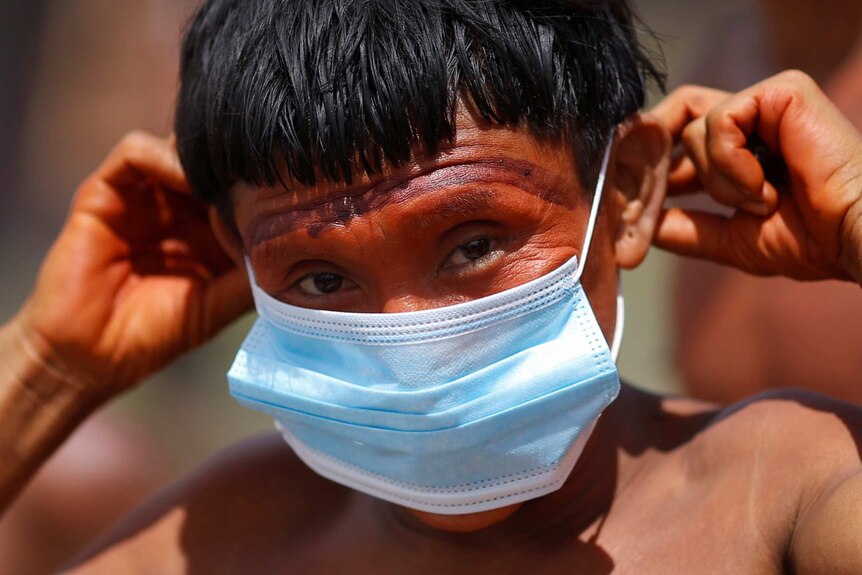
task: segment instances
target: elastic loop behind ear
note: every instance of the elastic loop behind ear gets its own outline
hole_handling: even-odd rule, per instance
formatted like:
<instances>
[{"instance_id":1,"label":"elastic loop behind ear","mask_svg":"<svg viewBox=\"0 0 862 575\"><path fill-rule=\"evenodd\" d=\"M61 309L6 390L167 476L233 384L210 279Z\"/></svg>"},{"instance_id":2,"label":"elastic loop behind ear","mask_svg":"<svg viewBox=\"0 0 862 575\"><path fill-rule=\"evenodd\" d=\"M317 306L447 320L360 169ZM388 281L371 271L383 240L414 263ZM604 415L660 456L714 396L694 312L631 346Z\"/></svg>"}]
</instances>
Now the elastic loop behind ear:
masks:
<instances>
[{"instance_id":1,"label":"elastic loop behind ear","mask_svg":"<svg viewBox=\"0 0 862 575\"><path fill-rule=\"evenodd\" d=\"M244 258L250 285L257 312L259 315L263 315L262 311L266 306L265 302L272 297L262 290L257 283L255 275L249 256L246 254Z\"/></svg>"},{"instance_id":2,"label":"elastic loop behind ear","mask_svg":"<svg viewBox=\"0 0 862 575\"><path fill-rule=\"evenodd\" d=\"M244 259L246 267L248 277L252 286L256 286L257 285L255 276L253 268L251 264L250 259L248 255L244 255Z\"/></svg>"},{"instance_id":3,"label":"elastic loop behind ear","mask_svg":"<svg viewBox=\"0 0 862 575\"><path fill-rule=\"evenodd\" d=\"M610 156L615 137L616 127L613 127L609 135L609 139L604 154L597 182L591 209L582 249L579 259L579 263L576 278L580 279L587 260L592 240L603 193Z\"/></svg>"},{"instance_id":4,"label":"elastic loop behind ear","mask_svg":"<svg viewBox=\"0 0 862 575\"><path fill-rule=\"evenodd\" d=\"M622 291L622 281L620 272L618 270L617 294L616 301L617 305L614 332L611 347L611 355L614 362L617 362L624 333L625 321L625 303Z\"/></svg>"}]
</instances>

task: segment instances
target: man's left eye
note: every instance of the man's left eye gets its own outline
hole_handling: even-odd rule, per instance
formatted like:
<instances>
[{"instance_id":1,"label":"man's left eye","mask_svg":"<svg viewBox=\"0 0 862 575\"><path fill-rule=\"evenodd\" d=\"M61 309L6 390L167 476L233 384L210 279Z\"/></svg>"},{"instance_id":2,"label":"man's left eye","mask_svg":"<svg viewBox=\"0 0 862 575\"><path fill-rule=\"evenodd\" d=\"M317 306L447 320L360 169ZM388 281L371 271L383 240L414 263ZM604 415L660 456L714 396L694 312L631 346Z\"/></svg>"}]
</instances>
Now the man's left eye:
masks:
<instances>
[{"instance_id":1,"label":"man's left eye","mask_svg":"<svg viewBox=\"0 0 862 575\"><path fill-rule=\"evenodd\" d=\"M494 241L488 238L481 238L465 243L454 250L446 263L446 267L454 267L476 263L478 261L488 256L492 251L494 247Z\"/></svg>"},{"instance_id":2,"label":"man's left eye","mask_svg":"<svg viewBox=\"0 0 862 575\"><path fill-rule=\"evenodd\" d=\"M299 287L306 295L317 296L331 295L342 290L353 286L352 282L340 274L330 273L319 273L306 276L298 283Z\"/></svg>"}]
</instances>

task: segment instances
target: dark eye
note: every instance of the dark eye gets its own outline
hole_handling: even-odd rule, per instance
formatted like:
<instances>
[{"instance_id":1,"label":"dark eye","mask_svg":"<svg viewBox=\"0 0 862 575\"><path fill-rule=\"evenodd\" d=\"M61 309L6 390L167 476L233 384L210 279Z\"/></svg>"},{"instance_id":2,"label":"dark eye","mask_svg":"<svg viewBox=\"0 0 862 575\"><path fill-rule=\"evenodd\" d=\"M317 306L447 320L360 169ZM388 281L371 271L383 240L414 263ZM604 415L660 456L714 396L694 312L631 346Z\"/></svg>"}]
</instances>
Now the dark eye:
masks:
<instances>
[{"instance_id":1,"label":"dark eye","mask_svg":"<svg viewBox=\"0 0 862 575\"><path fill-rule=\"evenodd\" d=\"M345 277L338 274L330 273L320 273L307 276L299 282L300 289L309 295L328 295L337 292L343 288L345 284Z\"/></svg>"},{"instance_id":2,"label":"dark eye","mask_svg":"<svg viewBox=\"0 0 862 575\"><path fill-rule=\"evenodd\" d=\"M448 266L455 267L476 262L487 256L492 252L493 246L492 240L487 238L484 238L471 241L460 246L454 250L447 263Z\"/></svg>"},{"instance_id":3,"label":"dark eye","mask_svg":"<svg viewBox=\"0 0 862 575\"><path fill-rule=\"evenodd\" d=\"M478 239L465 244L459 248L459 250L467 260L473 261L477 260L487 255L491 249L491 244L489 239Z\"/></svg>"}]
</instances>

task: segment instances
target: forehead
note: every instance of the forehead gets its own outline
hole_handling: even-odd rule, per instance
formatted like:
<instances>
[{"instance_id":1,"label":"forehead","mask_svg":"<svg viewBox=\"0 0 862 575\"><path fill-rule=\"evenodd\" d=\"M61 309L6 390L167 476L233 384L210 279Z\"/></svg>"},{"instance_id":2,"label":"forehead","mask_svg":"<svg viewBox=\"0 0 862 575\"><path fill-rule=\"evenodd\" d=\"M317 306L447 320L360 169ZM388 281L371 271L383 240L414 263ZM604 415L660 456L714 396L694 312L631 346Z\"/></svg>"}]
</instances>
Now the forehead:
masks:
<instances>
[{"instance_id":1,"label":"forehead","mask_svg":"<svg viewBox=\"0 0 862 575\"><path fill-rule=\"evenodd\" d=\"M411 162L399 167L386 167L380 175L356 174L351 184L320 181L312 186L296 185L261 187L241 183L234 186L232 196L236 221L247 248L277 236L302 230L313 238L332 226L342 226L354 219L379 210L417 210L415 199L432 193L438 196L436 205L449 194L453 203L463 202L466 190L484 192L487 196L513 189L526 192L538 201L573 204L583 200L584 196L577 170L577 161L571 148L555 142L542 142L524 129L484 124L465 114L459 114L457 137L432 158L417 152Z\"/></svg>"}]
</instances>

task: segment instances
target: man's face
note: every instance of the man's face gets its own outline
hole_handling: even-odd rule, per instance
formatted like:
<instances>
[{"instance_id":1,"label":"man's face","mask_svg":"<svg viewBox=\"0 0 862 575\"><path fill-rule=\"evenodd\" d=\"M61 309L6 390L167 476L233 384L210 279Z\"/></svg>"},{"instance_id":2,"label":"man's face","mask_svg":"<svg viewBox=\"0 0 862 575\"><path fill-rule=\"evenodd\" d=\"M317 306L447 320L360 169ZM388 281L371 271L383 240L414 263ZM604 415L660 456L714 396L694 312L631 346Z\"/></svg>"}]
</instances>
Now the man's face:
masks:
<instances>
[{"instance_id":1,"label":"man's face","mask_svg":"<svg viewBox=\"0 0 862 575\"><path fill-rule=\"evenodd\" d=\"M351 186L322 183L313 187L262 188L241 184L232 189L235 221L242 245L231 242L223 224L215 225L227 248L241 264L242 251L249 257L259 286L275 298L295 306L328 310L373 313L409 312L457 304L513 288L544 275L582 251L593 194L581 187L572 151L560 145L542 144L524 131L480 124L465 112L458 115L456 142L433 158L419 157L415 162L373 178L358 175ZM595 314L608 340L616 323L616 268L637 266L647 251L661 204L669 161L670 139L665 130L647 118L637 118L619 130L607 175L603 201L582 282ZM520 505L465 516L439 515L415 512L425 523L448 530L465 531L486 527L513 513Z\"/></svg>"},{"instance_id":2,"label":"man's face","mask_svg":"<svg viewBox=\"0 0 862 575\"><path fill-rule=\"evenodd\" d=\"M465 114L459 115L457 142L432 159L425 158L372 179L358 176L352 186L324 183L311 187L296 187L287 192L280 186L262 189L239 184L233 191L236 222L259 285L276 298L295 306L340 311L390 313L441 307L484 297L522 284L549 272L581 251L592 198L580 185L572 152L561 146L543 145L524 131L479 125ZM589 285L599 284L596 269L615 270L606 241L597 241L588 267ZM613 327L613 309L598 314L609 318ZM608 237L600 224L598 237Z\"/></svg>"}]
</instances>

